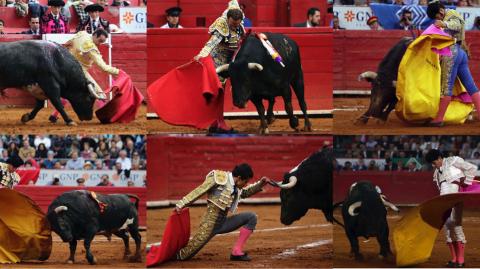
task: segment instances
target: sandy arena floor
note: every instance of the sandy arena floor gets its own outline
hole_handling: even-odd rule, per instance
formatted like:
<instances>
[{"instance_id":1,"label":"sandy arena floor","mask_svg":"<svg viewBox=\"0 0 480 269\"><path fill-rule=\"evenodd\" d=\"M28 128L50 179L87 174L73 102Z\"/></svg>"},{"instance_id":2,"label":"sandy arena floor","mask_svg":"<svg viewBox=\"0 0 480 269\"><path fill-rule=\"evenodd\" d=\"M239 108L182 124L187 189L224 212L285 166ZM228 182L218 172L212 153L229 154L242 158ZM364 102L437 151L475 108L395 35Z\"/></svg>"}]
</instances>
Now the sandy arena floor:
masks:
<instances>
[{"instance_id":1,"label":"sandy arena floor","mask_svg":"<svg viewBox=\"0 0 480 269\"><path fill-rule=\"evenodd\" d=\"M270 134L293 134L307 135L314 134L332 134L332 126L333 122L332 118L311 118L310 120L313 128L312 132L303 132L305 131L297 132L289 127L289 119L283 118L277 118L275 122L271 125L269 127ZM200 130L192 127L176 126L170 125L159 119L150 119L147 123L149 133L206 133L206 130ZM253 134L257 134L260 123L259 119L227 119L225 123L241 133ZM303 119L299 119L301 131L303 129L304 123Z\"/></svg>"},{"instance_id":2,"label":"sandy arena floor","mask_svg":"<svg viewBox=\"0 0 480 269\"><path fill-rule=\"evenodd\" d=\"M238 235L238 231L223 235L215 236L195 257L188 261L172 261L161 265L162 268L235 268L239 267L250 268L332 268L332 225L325 221L321 211L311 210L301 220L294 223L290 226L285 226L280 223L280 205L261 205L257 206L247 205L240 205L239 211L252 211L258 214L257 229L247 243L245 249L252 258L252 262L230 262L229 257L231 249ZM148 210L148 243L161 241L165 223L173 208L160 209ZM205 211L205 206L197 206L190 209L191 219L191 231L195 231L202 216Z\"/></svg>"},{"instance_id":3,"label":"sandy arena floor","mask_svg":"<svg viewBox=\"0 0 480 269\"><path fill-rule=\"evenodd\" d=\"M70 105L66 108L66 113L79 125L75 126L66 126L63 119L59 119L54 125L48 121L48 117L52 113L53 109L50 107L42 109L37 115L35 119L25 124L20 121L21 116L26 113L32 110L29 108L0 108L0 133L5 134L20 134L24 133L33 134L100 134L104 133L109 134L145 134L146 132L147 121L145 116L146 114L146 106L142 105L137 114L136 120L128 124L119 123L107 124L101 124L94 114L94 119L90 121L80 122Z\"/></svg>"},{"instance_id":4,"label":"sandy arena floor","mask_svg":"<svg viewBox=\"0 0 480 269\"><path fill-rule=\"evenodd\" d=\"M145 268L145 254L146 232L141 232L142 240L142 263L133 263L123 260L124 246L123 241L119 238L115 236L112 236L112 241L108 242L107 238L101 235L97 235L91 245L92 254L96 257L97 263L95 266L89 265L85 257L85 250L83 246L83 241L78 241L75 259L75 264L67 264L66 261L69 256L69 243L63 243L58 235L53 234L53 243L52 252L49 259L44 262L37 261L27 262L11 265L0 265L0 268ZM130 238L130 249L133 254L135 249L135 244L132 238Z\"/></svg>"},{"instance_id":5,"label":"sandy arena floor","mask_svg":"<svg viewBox=\"0 0 480 269\"><path fill-rule=\"evenodd\" d=\"M465 135L473 133L480 133L480 121L476 121L467 122L462 125L453 125L441 127L426 127L415 125L410 125L402 121L396 116L394 111L391 112L387 121L385 124L376 122L376 119L370 119L366 125L354 125L355 120L365 112L369 106L370 100L369 98L334 98L334 129L333 133L336 135L370 134L381 135L401 135L412 134L433 135L440 134L461 135Z\"/></svg>"},{"instance_id":6,"label":"sandy arena floor","mask_svg":"<svg viewBox=\"0 0 480 269\"><path fill-rule=\"evenodd\" d=\"M350 254L350 245L348 240L342 227L338 225L334 225L334 267L338 268L353 267L372 267L376 268L389 267L395 267L395 260L393 257L383 260L378 257L379 247L376 238L372 238L366 243L364 238L359 238L360 246L360 251L364 256L364 261L356 261ZM463 222L464 231L466 236L467 242L465 250L465 256L466 266L472 268L480 268L480 258L478 254L480 249L480 235L478 232L478 227L480 223L480 211L476 210L468 209L464 211ZM445 242L445 235L443 229L438 235L429 261L415 266L421 268L434 268L443 267L451 256ZM388 210L388 220L390 231L390 243L394 254L395 252L392 236L395 223L410 209L404 206L399 214ZM343 223L340 208L335 211L335 217Z\"/></svg>"}]
</instances>

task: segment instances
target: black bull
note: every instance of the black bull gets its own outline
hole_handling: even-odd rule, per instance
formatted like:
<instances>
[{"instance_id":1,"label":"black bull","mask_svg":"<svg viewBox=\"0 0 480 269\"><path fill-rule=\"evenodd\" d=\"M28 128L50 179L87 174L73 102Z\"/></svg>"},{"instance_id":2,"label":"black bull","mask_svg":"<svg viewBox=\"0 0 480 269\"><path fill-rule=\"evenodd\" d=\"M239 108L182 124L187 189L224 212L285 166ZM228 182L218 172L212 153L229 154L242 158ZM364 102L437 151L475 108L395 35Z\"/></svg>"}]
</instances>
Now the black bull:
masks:
<instances>
[{"instance_id":1,"label":"black bull","mask_svg":"<svg viewBox=\"0 0 480 269\"><path fill-rule=\"evenodd\" d=\"M362 236L368 239L370 237L376 237L380 247L380 256L387 257L391 252L389 240L389 229L386 216L387 212L385 205L398 212L398 208L387 200L386 196L382 194L380 189L368 181L359 181L351 185L343 202L337 204L342 204L342 214L344 222L344 228L351 246L351 253L354 254L356 259L359 260L363 258L359 250L358 237Z\"/></svg>"},{"instance_id":2,"label":"black bull","mask_svg":"<svg viewBox=\"0 0 480 269\"><path fill-rule=\"evenodd\" d=\"M399 66L408 46L414 39L408 38L402 38L386 55L378 66L377 73L369 71L362 73L359 77L360 80L364 79L371 83L371 96L369 108L364 114L357 119L356 124L366 124L371 116L385 122L386 121L390 112L394 109L397 102L396 91L396 84Z\"/></svg>"},{"instance_id":3,"label":"black bull","mask_svg":"<svg viewBox=\"0 0 480 269\"><path fill-rule=\"evenodd\" d=\"M307 107L304 95L304 81L300 58L300 53L299 48L295 41L282 34L272 33L265 33L268 39L281 56L285 67L274 61L265 48L259 39L252 34L248 34L241 43L241 46L233 62L229 64L217 68L217 72L223 77L230 77L233 94L233 101L234 105L240 108L245 108L247 101L251 100L255 106L259 115L261 122L259 132L263 134L268 132L268 125L274 121L273 107L275 102L275 97L280 96L283 98L286 112L290 120L289 123L291 128L297 129L299 123L297 117L293 114L291 86L297 97L305 119L304 131L311 131L311 125L307 113ZM269 104L265 118L265 108L261 100L268 100Z\"/></svg>"},{"instance_id":4,"label":"black bull","mask_svg":"<svg viewBox=\"0 0 480 269\"><path fill-rule=\"evenodd\" d=\"M332 222L333 218L332 194L333 154L331 149L326 148L314 153L307 158L299 165L284 175L284 180L280 186L282 189L280 193L281 201L281 222L287 226L304 216L309 209L318 209L322 210L327 221Z\"/></svg>"},{"instance_id":5,"label":"black bull","mask_svg":"<svg viewBox=\"0 0 480 269\"><path fill-rule=\"evenodd\" d=\"M84 244L86 253L86 258L90 264L95 264L96 260L90 250L90 245L95 235L102 230L110 238L111 233L123 239L125 247L124 260L131 254L129 248L129 233L135 241L136 249L135 255L130 257L130 261L135 262L141 262L140 246L141 248L141 236L138 230L138 197L133 195L121 194L115 194L107 195L97 194L97 199L101 202L107 205L102 213L99 204L92 197L89 191L79 190L81 191L74 191L66 192L57 197L49 206L47 216L53 231L61 237L64 242L69 242L70 248L70 255L68 259L68 263L73 263L77 244L77 240L84 240ZM137 201L133 204L129 198L133 198Z\"/></svg>"},{"instance_id":6,"label":"black bull","mask_svg":"<svg viewBox=\"0 0 480 269\"><path fill-rule=\"evenodd\" d=\"M29 92L35 97L36 101L34 109L29 113L24 114L21 119L23 124L35 118L36 114L43 108L45 100L50 100L52 104L60 113L67 124L75 124L73 120L66 114L60 98L64 98L69 101L80 120L91 120L93 117L93 105L95 100L88 91L87 80L80 65L67 49L60 45L52 42L44 41L26 40L28 41L6 42L0 42L0 59L2 59L0 66L0 92L7 88L17 88L25 90Z\"/></svg>"}]
</instances>

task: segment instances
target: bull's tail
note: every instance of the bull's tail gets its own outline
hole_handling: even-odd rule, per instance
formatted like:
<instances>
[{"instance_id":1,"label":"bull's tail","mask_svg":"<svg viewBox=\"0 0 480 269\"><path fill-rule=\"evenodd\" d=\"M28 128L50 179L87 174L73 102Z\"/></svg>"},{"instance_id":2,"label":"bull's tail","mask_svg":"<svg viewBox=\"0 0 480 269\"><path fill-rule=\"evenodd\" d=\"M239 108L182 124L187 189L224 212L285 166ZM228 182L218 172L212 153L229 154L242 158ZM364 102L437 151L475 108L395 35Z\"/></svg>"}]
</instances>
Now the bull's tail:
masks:
<instances>
[{"instance_id":1,"label":"bull's tail","mask_svg":"<svg viewBox=\"0 0 480 269\"><path fill-rule=\"evenodd\" d=\"M135 206L138 211L139 208L139 200L140 200L138 196L137 195L129 194L125 194L130 198L136 199L135 200Z\"/></svg>"},{"instance_id":2,"label":"bull's tail","mask_svg":"<svg viewBox=\"0 0 480 269\"><path fill-rule=\"evenodd\" d=\"M333 210L331 211L334 211L336 207L341 207L343 206L343 202L345 201L340 201L342 202L338 202L333 205ZM344 227L344 224L337 220L333 215L332 213L332 218L334 222L343 227Z\"/></svg>"}]
</instances>

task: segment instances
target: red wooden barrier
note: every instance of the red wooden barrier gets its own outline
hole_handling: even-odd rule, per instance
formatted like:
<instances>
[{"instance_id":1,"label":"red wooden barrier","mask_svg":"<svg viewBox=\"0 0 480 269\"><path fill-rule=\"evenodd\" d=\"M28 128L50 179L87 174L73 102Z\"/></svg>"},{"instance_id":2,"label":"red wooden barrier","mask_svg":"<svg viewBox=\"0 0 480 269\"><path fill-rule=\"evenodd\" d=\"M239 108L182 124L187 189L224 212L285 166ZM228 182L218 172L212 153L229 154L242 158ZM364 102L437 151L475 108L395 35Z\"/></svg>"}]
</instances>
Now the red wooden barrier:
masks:
<instances>
[{"instance_id":1,"label":"red wooden barrier","mask_svg":"<svg viewBox=\"0 0 480 269\"><path fill-rule=\"evenodd\" d=\"M296 0L292 1L288 0L240 0L239 2L246 5L245 16L250 19L255 27L281 27L290 26L294 23L302 22L306 20L306 14L309 7L316 7L320 8L322 14L326 14L327 8L327 4L326 0ZM228 0L212 0L208 1L188 0L152 0L148 2L148 21L159 27L166 23L165 10L171 7L177 6L181 7L183 11L180 17L180 24L184 27L208 27L227 7ZM322 19L322 23L326 20Z\"/></svg>"},{"instance_id":2,"label":"red wooden barrier","mask_svg":"<svg viewBox=\"0 0 480 269\"><path fill-rule=\"evenodd\" d=\"M334 55L333 74L333 84L334 90L370 90L370 84L366 82L359 82L357 79L358 75L367 70L376 71L378 65L390 48L400 40L403 36L410 36L410 32L398 30L380 31L356 31L334 31L333 51ZM467 31L466 39L470 45L472 56L469 62L470 69L476 82L480 81L480 32L476 31Z\"/></svg>"},{"instance_id":3,"label":"red wooden barrier","mask_svg":"<svg viewBox=\"0 0 480 269\"><path fill-rule=\"evenodd\" d=\"M146 197L147 193L146 188L140 187L93 187L83 188L75 187L53 186L40 187L38 186L33 186L17 185L14 189L26 195L36 202L39 207L46 213L50 204L56 197L65 192L74 190L79 189L86 189L98 193L103 194L126 193L136 195L140 198L138 211L139 215L139 226L146 226L147 217L146 208Z\"/></svg>"},{"instance_id":4,"label":"red wooden barrier","mask_svg":"<svg viewBox=\"0 0 480 269\"><path fill-rule=\"evenodd\" d=\"M328 28L253 28L258 32L274 32L286 34L298 43L300 50L305 82L305 95L307 104L309 110L330 110L333 108L332 97L332 30ZM186 63L197 55L208 39L207 29L158 29L148 29L147 46L148 60L147 67L147 80L149 84L156 80L164 74L176 67ZM246 109L239 109L233 106L230 87L227 86L225 101L225 112L235 112L256 111L253 104L249 103ZM283 102L280 101L275 104L275 110L284 111ZM295 111L299 109L297 101L295 97L293 101ZM149 112L153 112L150 108Z\"/></svg>"},{"instance_id":5,"label":"red wooden barrier","mask_svg":"<svg viewBox=\"0 0 480 269\"><path fill-rule=\"evenodd\" d=\"M147 197L148 201L162 201L179 199L202 183L209 171L216 169L232 170L235 165L244 162L249 163L253 168L255 181L264 175L276 180L282 180L284 173L296 166L309 155L323 146L325 141L332 142L332 137L311 136L295 137L284 136L278 137L260 137L256 136L250 137L224 138L200 137L173 137L152 135L148 137L149 148L147 154L148 162L147 166L148 190ZM271 188L269 190L258 194L254 198L278 198L278 190Z\"/></svg>"}]
</instances>

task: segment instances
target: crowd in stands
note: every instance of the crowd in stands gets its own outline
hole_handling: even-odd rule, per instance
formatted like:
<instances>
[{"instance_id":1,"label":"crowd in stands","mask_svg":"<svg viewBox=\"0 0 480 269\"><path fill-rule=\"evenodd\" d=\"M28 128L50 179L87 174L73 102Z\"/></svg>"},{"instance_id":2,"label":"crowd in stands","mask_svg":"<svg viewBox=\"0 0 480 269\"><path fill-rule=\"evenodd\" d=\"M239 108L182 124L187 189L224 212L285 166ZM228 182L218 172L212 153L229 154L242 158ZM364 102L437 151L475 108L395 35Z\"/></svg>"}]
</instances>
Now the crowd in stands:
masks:
<instances>
[{"instance_id":1,"label":"crowd in stands","mask_svg":"<svg viewBox=\"0 0 480 269\"><path fill-rule=\"evenodd\" d=\"M426 163L424 159L427 152L431 149L438 149L446 156L459 156L465 159L470 160L474 163L480 163L480 137L476 136L335 136L335 154L338 163L337 170L350 171L408 171L412 172L421 171L430 171L433 169L431 165ZM338 161L342 159L347 160L343 162Z\"/></svg>"},{"instance_id":2,"label":"crowd in stands","mask_svg":"<svg viewBox=\"0 0 480 269\"><path fill-rule=\"evenodd\" d=\"M1 152L0 161L4 162L9 157L16 153L24 161L26 166L38 165L42 169L61 169L84 170L116 170L125 173L125 177L129 177L130 170L146 170L146 144L145 137L141 135L108 135L86 136L59 136L55 135L43 136L39 135L35 136L9 136L5 135L0 137L0 150Z\"/></svg>"},{"instance_id":3,"label":"crowd in stands","mask_svg":"<svg viewBox=\"0 0 480 269\"><path fill-rule=\"evenodd\" d=\"M103 18L101 13L110 6L114 6L118 7L125 6L129 6L133 3L127 0L97 0L93 2L89 0L48 0L47 5L44 5L37 0L0 0L0 7L9 7L14 8L17 16L25 18L29 23L29 29L17 33L22 34L32 34L69 33L73 33L84 30L91 33L100 28L112 33L119 33L123 32L117 25L110 23L107 19ZM69 23L74 15L78 16L79 24L71 29ZM5 34L5 29L10 25L6 25L4 20L0 19L0 34ZM146 0L140 2L140 6L146 6Z\"/></svg>"}]
</instances>

